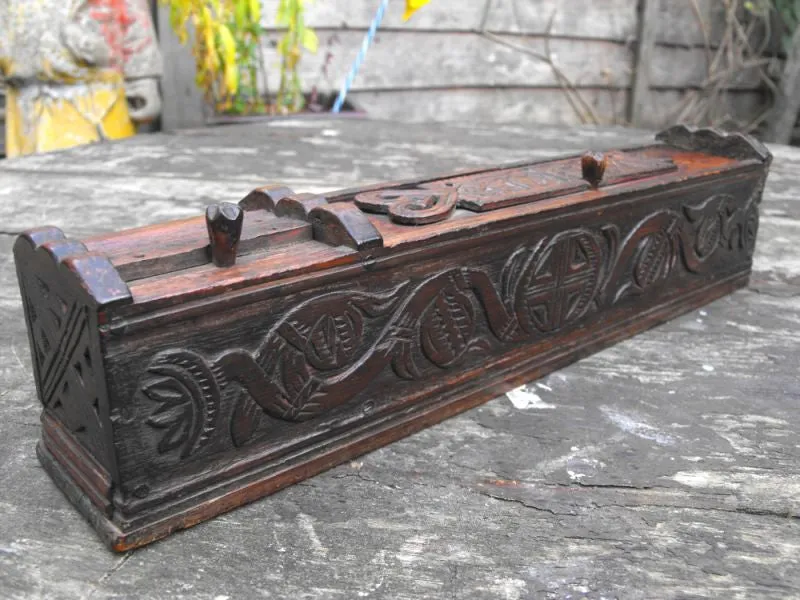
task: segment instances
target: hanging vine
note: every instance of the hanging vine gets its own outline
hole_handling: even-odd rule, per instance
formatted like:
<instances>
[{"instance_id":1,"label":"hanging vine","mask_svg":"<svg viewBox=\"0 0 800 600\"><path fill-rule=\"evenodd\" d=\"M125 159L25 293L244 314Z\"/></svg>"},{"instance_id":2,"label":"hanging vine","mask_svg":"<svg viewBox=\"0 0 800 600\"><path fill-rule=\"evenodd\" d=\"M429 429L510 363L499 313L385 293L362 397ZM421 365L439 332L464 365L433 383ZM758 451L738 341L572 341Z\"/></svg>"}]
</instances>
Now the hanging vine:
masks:
<instances>
[{"instance_id":1,"label":"hanging vine","mask_svg":"<svg viewBox=\"0 0 800 600\"><path fill-rule=\"evenodd\" d=\"M277 49L281 59L280 82L276 100L276 110L281 113L301 111L305 103L299 72L299 66L304 49L315 54L319 45L318 38L314 30L305 25L305 0L280 0L276 18L276 23L287 28L285 33L278 43Z\"/></svg>"},{"instance_id":2,"label":"hanging vine","mask_svg":"<svg viewBox=\"0 0 800 600\"><path fill-rule=\"evenodd\" d=\"M773 103L768 100L757 114L741 117L734 108L731 91L745 74L756 79L772 99L779 93L776 83L780 62L776 55L781 52L788 52L791 46L792 33L800 21L800 0L719 0L720 13L716 18L724 25L712 44L709 23L703 18L697 0L691 0L693 11L703 34L707 65L706 77L697 89L689 91L675 110L673 121L697 125L708 125L751 132L758 130L771 115ZM781 39L780 47L776 48L775 39Z\"/></svg>"}]
</instances>

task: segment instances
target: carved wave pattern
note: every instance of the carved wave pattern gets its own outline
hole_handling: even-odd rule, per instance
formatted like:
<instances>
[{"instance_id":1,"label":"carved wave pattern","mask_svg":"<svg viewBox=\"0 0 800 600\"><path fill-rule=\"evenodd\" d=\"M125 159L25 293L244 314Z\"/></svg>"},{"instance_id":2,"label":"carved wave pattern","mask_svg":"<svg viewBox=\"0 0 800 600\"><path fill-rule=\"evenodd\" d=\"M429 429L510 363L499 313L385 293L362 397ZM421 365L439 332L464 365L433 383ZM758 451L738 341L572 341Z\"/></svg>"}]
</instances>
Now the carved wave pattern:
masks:
<instances>
[{"instance_id":1,"label":"carved wave pattern","mask_svg":"<svg viewBox=\"0 0 800 600\"><path fill-rule=\"evenodd\" d=\"M759 218L754 199L738 210L731 196L720 194L679 211L660 210L641 220L623 240L616 226L570 229L516 249L508 258L496 279L481 268L453 268L416 282L410 281L383 292L346 291L323 294L294 307L274 324L256 350L232 349L210 359L180 348L156 354L139 383L139 390L155 404L147 424L164 432L157 446L159 453L177 452L184 458L201 449L218 428L220 398L226 391L236 395L228 433L237 447L250 441L263 415L289 422L307 421L349 402L389 366L398 378L416 380L459 367L469 355L502 344L528 343L577 325L597 308L612 306L626 297L664 288L675 273L702 274L710 267L710 258L721 251L751 257Z\"/></svg>"}]
</instances>

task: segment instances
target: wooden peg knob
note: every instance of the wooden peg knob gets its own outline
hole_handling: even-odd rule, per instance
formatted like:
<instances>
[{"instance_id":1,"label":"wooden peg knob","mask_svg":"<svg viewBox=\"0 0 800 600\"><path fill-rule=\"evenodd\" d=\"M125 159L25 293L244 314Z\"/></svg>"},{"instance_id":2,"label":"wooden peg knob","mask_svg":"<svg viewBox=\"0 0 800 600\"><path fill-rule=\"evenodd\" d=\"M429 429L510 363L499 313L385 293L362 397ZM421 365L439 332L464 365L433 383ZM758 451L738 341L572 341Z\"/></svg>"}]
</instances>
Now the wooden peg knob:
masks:
<instances>
[{"instance_id":1,"label":"wooden peg knob","mask_svg":"<svg viewBox=\"0 0 800 600\"><path fill-rule=\"evenodd\" d=\"M235 204L225 202L223 203L209 205L206 210L206 221L210 243L212 261L218 267L227 267L235 265L238 244L241 236L244 214L241 208Z\"/></svg>"},{"instance_id":2,"label":"wooden peg knob","mask_svg":"<svg viewBox=\"0 0 800 600\"><path fill-rule=\"evenodd\" d=\"M597 187L603 178L608 162L608 156L601 152L587 151L581 158L582 177L593 187Z\"/></svg>"}]
</instances>

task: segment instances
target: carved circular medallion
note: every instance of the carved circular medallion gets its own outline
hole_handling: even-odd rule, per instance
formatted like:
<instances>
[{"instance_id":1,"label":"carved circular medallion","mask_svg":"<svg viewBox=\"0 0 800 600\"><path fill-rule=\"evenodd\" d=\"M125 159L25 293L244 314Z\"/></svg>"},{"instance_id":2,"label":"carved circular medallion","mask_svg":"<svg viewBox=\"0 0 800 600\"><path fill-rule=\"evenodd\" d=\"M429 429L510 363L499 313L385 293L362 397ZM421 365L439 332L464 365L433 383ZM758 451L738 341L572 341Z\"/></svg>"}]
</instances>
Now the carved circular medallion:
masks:
<instances>
[{"instance_id":1,"label":"carved circular medallion","mask_svg":"<svg viewBox=\"0 0 800 600\"><path fill-rule=\"evenodd\" d=\"M578 230L565 232L555 236L530 264L523 274L515 295L515 311L523 329L528 332L534 331L553 332L579 319L587 312L599 286L603 255L601 245L595 236L588 232Z\"/></svg>"}]
</instances>

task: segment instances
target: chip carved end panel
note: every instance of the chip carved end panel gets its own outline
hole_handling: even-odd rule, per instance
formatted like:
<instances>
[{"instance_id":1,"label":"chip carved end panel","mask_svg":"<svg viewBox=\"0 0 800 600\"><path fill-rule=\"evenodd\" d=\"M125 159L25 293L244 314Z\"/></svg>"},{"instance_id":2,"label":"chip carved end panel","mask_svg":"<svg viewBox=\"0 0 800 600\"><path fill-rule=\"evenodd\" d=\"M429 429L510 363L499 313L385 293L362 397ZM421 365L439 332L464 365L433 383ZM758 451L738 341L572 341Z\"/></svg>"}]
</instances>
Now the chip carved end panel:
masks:
<instances>
[{"instance_id":1,"label":"chip carved end panel","mask_svg":"<svg viewBox=\"0 0 800 600\"><path fill-rule=\"evenodd\" d=\"M97 308L108 295L93 294L106 289L81 279L84 261L95 259L80 242L67 239L59 229L50 227L31 231L19 236L14 248L18 279L29 337L32 364L39 398L47 414L56 419L76 442L90 454L108 471L114 471L110 445L110 429L107 419L105 382L97 333Z\"/></svg>"},{"instance_id":2,"label":"chip carved end panel","mask_svg":"<svg viewBox=\"0 0 800 600\"><path fill-rule=\"evenodd\" d=\"M374 292L358 290L329 292L300 303L275 320L256 347L228 349L216 355L205 355L184 348L158 352L139 379L138 392L147 399L149 415L145 422L157 437L157 451L178 461L200 453L215 440L230 447L251 443L264 418L287 425L309 421L346 406L378 378L420 381L473 367L488 353L496 354L570 331L598 311L610 310L641 295L673 289L682 281L703 275L717 259L740 270L750 262L757 226L756 197L741 202L727 194L717 194L700 201L654 212L622 231L614 224L578 228L536 237L510 250L499 269L466 266L451 268Z\"/></svg>"}]
</instances>

